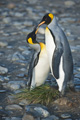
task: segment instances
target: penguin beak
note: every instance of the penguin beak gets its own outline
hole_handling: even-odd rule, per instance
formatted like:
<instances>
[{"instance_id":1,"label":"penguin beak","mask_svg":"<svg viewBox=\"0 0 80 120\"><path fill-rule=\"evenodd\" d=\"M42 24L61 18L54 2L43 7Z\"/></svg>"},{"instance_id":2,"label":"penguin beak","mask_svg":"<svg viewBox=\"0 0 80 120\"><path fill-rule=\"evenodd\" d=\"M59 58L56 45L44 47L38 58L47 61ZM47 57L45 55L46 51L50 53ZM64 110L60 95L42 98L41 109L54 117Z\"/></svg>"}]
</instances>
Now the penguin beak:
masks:
<instances>
[{"instance_id":1,"label":"penguin beak","mask_svg":"<svg viewBox=\"0 0 80 120\"><path fill-rule=\"evenodd\" d=\"M39 23L35 32L36 35L38 31L38 30L41 25L45 23L45 21L43 21Z\"/></svg>"}]
</instances>

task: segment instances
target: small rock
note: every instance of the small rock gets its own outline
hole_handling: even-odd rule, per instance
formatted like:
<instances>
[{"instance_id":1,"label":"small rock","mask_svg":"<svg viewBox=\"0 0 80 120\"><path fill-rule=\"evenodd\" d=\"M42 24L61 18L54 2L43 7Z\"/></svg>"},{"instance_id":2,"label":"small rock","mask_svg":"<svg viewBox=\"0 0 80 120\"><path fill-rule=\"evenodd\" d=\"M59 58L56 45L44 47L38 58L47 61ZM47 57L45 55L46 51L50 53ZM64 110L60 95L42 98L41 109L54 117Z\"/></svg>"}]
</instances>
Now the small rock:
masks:
<instances>
[{"instance_id":1,"label":"small rock","mask_svg":"<svg viewBox=\"0 0 80 120\"><path fill-rule=\"evenodd\" d=\"M76 78L80 78L80 74L76 74L75 76Z\"/></svg>"},{"instance_id":2,"label":"small rock","mask_svg":"<svg viewBox=\"0 0 80 120\"><path fill-rule=\"evenodd\" d=\"M7 91L5 90L0 90L0 93L5 93Z\"/></svg>"},{"instance_id":3,"label":"small rock","mask_svg":"<svg viewBox=\"0 0 80 120\"><path fill-rule=\"evenodd\" d=\"M11 117L11 120L22 120L22 118L18 117Z\"/></svg>"},{"instance_id":4,"label":"small rock","mask_svg":"<svg viewBox=\"0 0 80 120\"><path fill-rule=\"evenodd\" d=\"M0 116L8 116L8 112L4 111L5 110L0 109Z\"/></svg>"},{"instance_id":5,"label":"small rock","mask_svg":"<svg viewBox=\"0 0 80 120\"><path fill-rule=\"evenodd\" d=\"M22 54L27 55L29 55L31 52L28 50L26 50L22 52Z\"/></svg>"},{"instance_id":6,"label":"small rock","mask_svg":"<svg viewBox=\"0 0 80 120\"><path fill-rule=\"evenodd\" d=\"M23 17L24 15L24 14L17 12L15 14L16 17Z\"/></svg>"},{"instance_id":7,"label":"small rock","mask_svg":"<svg viewBox=\"0 0 80 120\"><path fill-rule=\"evenodd\" d=\"M35 119L32 115L26 114L25 113L22 119L23 120L35 120Z\"/></svg>"},{"instance_id":8,"label":"small rock","mask_svg":"<svg viewBox=\"0 0 80 120\"><path fill-rule=\"evenodd\" d=\"M25 99L23 100L18 104L24 106L26 105L29 105L29 101Z\"/></svg>"},{"instance_id":9,"label":"small rock","mask_svg":"<svg viewBox=\"0 0 80 120\"><path fill-rule=\"evenodd\" d=\"M12 61L21 60L25 60L24 56L22 56L19 52L15 52L17 53L14 53L12 57Z\"/></svg>"},{"instance_id":10,"label":"small rock","mask_svg":"<svg viewBox=\"0 0 80 120\"><path fill-rule=\"evenodd\" d=\"M0 109L2 109L2 106L0 106Z\"/></svg>"},{"instance_id":11,"label":"small rock","mask_svg":"<svg viewBox=\"0 0 80 120\"><path fill-rule=\"evenodd\" d=\"M11 9L15 8L15 4L13 3L9 3L7 7L10 9Z\"/></svg>"},{"instance_id":12,"label":"small rock","mask_svg":"<svg viewBox=\"0 0 80 120\"><path fill-rule=\"evenodd\" d=\"M5 107L5 110L22 110L22 107L18 106L20 105L14 104L13 105L9 105Z\"/></svg>"},{"instance_id":13,"label":"small rock","mask_svg":"<svg viewBox=\"0 0 80 120\"><path fill-rule=\"evenodd\" d=\"M35 110L40 114L42 115L40 116L47 117L50 115L48 111L40 107L35 107L34 110Z\"/></svg>"},{"instance_id":14,"label":"small rock","mask_svg":"<svg viewBox=\"0 0 80 120\"><path fill-rule=\"evenodd\" d=\"M20 89L20 85L18 84L14 84L10 85L10 87L11 90L16 90Z\"/></svg>"},{"instance_id":15,"label":"small rock","mask_svg":"<svg viewBox=\"0 0 80 120\"><path fill-rule=\"evenodd\" d=\"M0 47L5 47L9 44L7 42L0 42Z\"/></svg>"},{"instance_id":16,"label":"small rock","mask_svg":"<svg viewBox=\"0 0 80 120\"><path fill-rule=\"evenodd\" d=\"M8 73L8 69L4 67L0 66L0 74L3 75L7 73Z\"/></svg>"},{"instance_id":17,"label":"small rock","mask_svg":"<svg viewBox=\"0 0 80 120\"><path fill-rule=\"evenodd\" d=\"M9 81L9 77L4 77L4 80Z\"/></svg>"},{"instance_id":18,"label":"small rock","mask_svg":"<svg viewBox=\"0 0 80 120\"><path fill-rule=\"evenodd\" d=\"M25 46L19 46L18 49L22 51L28 50L27 49L27 47Z\"/></svg>"},{"instance_id":19,"label":"small rock","mask_svg":"<svg viewBox=\"0 0 80 120\"><path fill-rule=\"evenodd\" d=\"M80 79L78 78L74 78L74 84L76 85L80 85Z\"/></svg>"},{"instance_id":20,"label":"small rock","mask_svg":"<svg viewBox=\"0 0 80 120\"><path fill-rule=\"evenodd\" d=\"M17 77L22 78L24 77L24 74L22 73L20 74L18 74Z\"/></svg>"},{"instance_id":21,"label":"small rock","mask_svg":"<svg viewBox=\"0 0 80 120\"><path fill-rule=\"evenodd\" d=\"M29 26L29 27L33 25L33 22L31 21L26 21L23 23L25 26Z\"/></svg>"},{"instance_id":22,"label":"small rock","mask_svg":"<svg viewBox=\"0 0 80 120\"><path fill-rule=\"evenodd\" d=\"M65 1L64 3L65 5L70 7L71 6L75 5L75 2L73 1Z\"/></svg>"},{"instance_id":23,"label":"small rock","mask_svg":"<svg viewBox=\"0 0 80 120\"><path fill-rule=\"evenodd\" d=\"M8 98L8 102L10 103L14 103L15 101L15 96L13 96L9 95Z\"/></svg>"},{"instance_id":24,"label":"small rock","mask_svg":"<svg viewBox=\"0 0 80 120\"><path fill-rule=\"evenodd\" d=\"M7 18L3 18L3 22L7 24L11 22L11 18L9 17L5 17Z\"/></svg>"},{"instance_id":25,"label":"small rock","mask_svg":"<svg viewBox=\"0 0 80 120\"><path fill-rule=\"evenodd\" d=\"M59 118L57 116L53 115L50 116L46 118L41 119L43 120L59 120Z\"/></svg>"},{"instance_id":26,"label":"small rock","mask_svg":"<svg viewBox=\"0 0 80 120\"><path fill-rule=\"evenodd\" d=\"M71 116L72 115L65 113L67 114L63 114L62 113L61 118L70 118Z\"/></svg>"},{"instance_id":27,"label":"small rock","mask_svg":"<svg viewBox=\"0 0 80 120\"><path fill-rule=\"evenodd\" d=\"M4 82L4 77L2 76L0 76L0 82Z\"/></svg>"},{"instance_id":28,"label":"small rock","mask_svg":"<svg viewBox=\"0 0 80 120\"><path fill-rule=\"evenodd\" d=\"M46 33L45 32L44 28L42 28L40 27L38 31L38 33L42 34Z\"/></svg>"}]
</instances>

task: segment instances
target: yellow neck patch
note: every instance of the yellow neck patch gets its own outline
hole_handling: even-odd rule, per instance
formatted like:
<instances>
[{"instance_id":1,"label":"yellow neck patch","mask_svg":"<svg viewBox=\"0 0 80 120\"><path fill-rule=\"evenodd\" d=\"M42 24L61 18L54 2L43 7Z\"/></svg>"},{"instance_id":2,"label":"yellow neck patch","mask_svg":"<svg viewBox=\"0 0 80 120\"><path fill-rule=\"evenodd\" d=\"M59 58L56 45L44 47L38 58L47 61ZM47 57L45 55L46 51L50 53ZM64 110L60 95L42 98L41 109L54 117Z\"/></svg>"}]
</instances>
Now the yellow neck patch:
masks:
<instances>
[{"instance_id":1,"label":"yellow neck patch","mask_svg":"<svg viewBox=\"0 0 80 120\"><path fill-rule=\"evenodd\" d=\"M49 15L48 15L51 19L52 21L54 17L53 14L49 13Z\"/></svg>"},{"instance_id":2,"label":"yellow neck patch","mask_svg":"<svg viewBox=\"0 0 80 120\"><path fill-rule=\"evenodd\" d=\"M39 45L40 43L40 45L42 51L45 47L45 44L40 42Z\"/></svg>"},{"instance_id":3,"label":"yellow neck patch","mask_svg":"<svg viewBox=\"0 0 80 120\"><path fill-rule=\"evenodd\" d=\"M28 40L29 45L30 44L33 44L31 36Z\"/></svg>"}]
</instances>

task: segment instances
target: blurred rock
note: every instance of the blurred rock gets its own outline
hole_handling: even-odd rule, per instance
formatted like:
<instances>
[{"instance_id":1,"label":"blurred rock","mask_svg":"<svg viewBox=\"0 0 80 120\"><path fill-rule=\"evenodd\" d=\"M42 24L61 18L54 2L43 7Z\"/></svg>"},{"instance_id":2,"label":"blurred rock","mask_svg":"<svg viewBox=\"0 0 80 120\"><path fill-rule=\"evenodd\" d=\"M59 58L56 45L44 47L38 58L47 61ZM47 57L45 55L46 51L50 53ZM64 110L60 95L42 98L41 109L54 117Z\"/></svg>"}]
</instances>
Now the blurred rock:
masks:
<instances>
[{"instance_id":1,"label":"blurred rock","mask_svg":"<svg viewBox=\"0 0 80 120\"><path fill-rule=\"evenodd\" d=\"M68 7L70 7L76 4L75 3L74 1L65 1L64 4Z\"/></svg>"},{"instance_id":2,"label":"blurred rock","mask_svg":"<svg viewBox=\"0 0 80 120\"><path fill-rule=\"evenodd\" d=\"M3 75L8 73L8 69L4 67L0 66L0 74Z\"/></svg>"},{"instance_id":3,"label":"blurred rock","mask_svg":"<svg viewBox=\"0 0 80 120\"><path fill-rule=\"evenodd\" d=\"M61 117L62 118L70 118L72 116L70 114L64 113L66 114L62 114Z\"/></svg>"},{"instance_id":4,"label":"blurred rock","mask_svg":"<svg viewBox=\"0 0 80 120\"><path fill-rule=\"evenodd\" d=\"M12 61L21 60L25 60L25 57L20 54L19 52L15 52L12 57Z\"/></svg>"},{"instance_id":5,"label":"blurred rock","mask_svg":"<svg viewBox=\"0 0 80 120\"><path fill-rule=\"evenodd\" d=\"M28 114L24 114L23 118L21 119L24 120L35 120L35 119L32 115Z\"/></svg>"},{"instance_id":6,"label":"blurred rock","mask_svg":"<svg viewBox=\"0 0 80 120\"><path fill-rule=\"evenodd\" d=\"M11 104L13 105L7 105L5 108L5 110L22 110L22 106L21 108L20 106L16 104Z\"/></svg>"},{"instance_id":7,"label":"blurred rock","mask_svg":"<svg viewBox=\"0 0 80 120\"><path fill-rule=\"evenodd\" d=\"M9 44L7 42L0 42L0 47L5 47Z\"/></svg>"},{"instance_id":8,"label":"blurred rock","mask_svg":"<svg viewBox=\"0 0 80 120\"><path fill-rule=\"evenodd\" d=\"M17 6L13 3L10 3L6 6L10 9L12 9L16 7Z\"/></svg>"}]
</instances>

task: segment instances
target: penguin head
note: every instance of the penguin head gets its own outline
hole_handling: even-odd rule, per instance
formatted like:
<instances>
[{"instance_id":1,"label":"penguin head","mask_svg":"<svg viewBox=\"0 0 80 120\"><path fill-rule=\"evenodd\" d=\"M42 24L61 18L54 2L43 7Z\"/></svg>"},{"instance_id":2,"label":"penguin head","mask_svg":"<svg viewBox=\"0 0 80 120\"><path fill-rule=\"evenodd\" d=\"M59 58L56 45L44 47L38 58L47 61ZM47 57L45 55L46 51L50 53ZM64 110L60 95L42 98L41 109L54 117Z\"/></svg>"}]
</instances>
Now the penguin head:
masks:
<instances>
[{"instance_id":1,"label":"penguin head","mask_svg":"<svg viewBox=\"0 0 80 120\"><path fill-rule=\"evenodd\" d=\"M32 49L36 50L36 51L40 49L40 45L39 44L36 40L36 27L32 32L28 34L26 40L28 44Z\"/></svg>"},{"instance_id":2,"label":"penguin head","mask_svg":"<svg viewBox=\"0 0 80 120\"><path fill-rule=\"evenodd\" d=\"M44 15L41 21L38 25L38 27L42 25L43 24L48 24L46 25L50 24L54 17L52 13L48 13Z\"/></svg>"}]
</instances>

